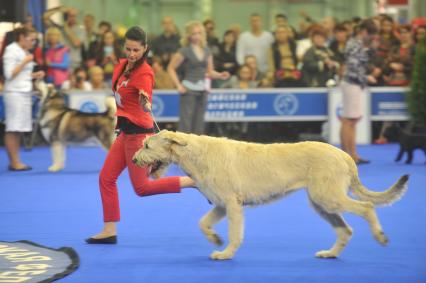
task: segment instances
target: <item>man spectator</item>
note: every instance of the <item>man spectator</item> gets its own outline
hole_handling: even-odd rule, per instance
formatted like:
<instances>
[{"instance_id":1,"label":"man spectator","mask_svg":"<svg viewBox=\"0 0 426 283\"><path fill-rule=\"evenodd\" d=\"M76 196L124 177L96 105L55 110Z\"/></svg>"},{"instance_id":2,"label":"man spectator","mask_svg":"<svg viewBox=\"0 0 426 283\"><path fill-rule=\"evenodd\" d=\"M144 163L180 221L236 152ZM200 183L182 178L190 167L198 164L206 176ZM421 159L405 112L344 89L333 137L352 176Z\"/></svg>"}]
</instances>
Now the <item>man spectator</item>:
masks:
<instances>
[{"instance_id":1,"label":"man spectator","mask_svg":"<svg viewBox=\"0 0 426 283\"><path fill-rule=\"evenodd\" d=\"M93 44L98 40L98 35L94 29L95 25L95 19L93 15L91 14L86 14L84 17L83 21L84 29L84 36L82 42L82 53L85 64L87 60L90 59L90 49Z\"/></svg>"},{"instance_id":2,"label":"man spectator","mask_svg":"<svg viewBox=\"0 0 426 283\"><path fill-rule=\"evenodd\" d=\"M172 55L179 49L180 45L179 40L180 42L180 37L176 30L175 25L173 19L169 16L165 16L162 21L163 33L153 40L152 45L152 50L155 56L158 56L161 60L162 66L166 69L170 61Z\"/></svg>"},{"instance_id":3,"label":"man spectator","mask_svg":"<svg viewBox=\"0 0 426 283\"><path fill-rule=\"evenodd\" d=\"M220 50L219 51L220 45L220 44L219 40L215 34L215 23L213 20L209 19L203 22L204 27L206 32L207 40L208 47L209 47L215 59L216 59L219 54Z\"/></svg>"},{"instance_id":4,"label":"man spectator","mask_svg":"<svg viewBox=\"0 0 426 283\"><path fill-rule=\"evenodd\" d=\"M262 20L260 14L252 14L250 17L250 22L251 30L242 33L238 39L237 48L237 60L240 65L244 64L244 60L245 56L249 55L253 55L256 57L260 71L262 72L266 72L268 68L267 55L270 47L274 40L273 35L269 32L262 30Z\"/></svg>"}]
</instances>

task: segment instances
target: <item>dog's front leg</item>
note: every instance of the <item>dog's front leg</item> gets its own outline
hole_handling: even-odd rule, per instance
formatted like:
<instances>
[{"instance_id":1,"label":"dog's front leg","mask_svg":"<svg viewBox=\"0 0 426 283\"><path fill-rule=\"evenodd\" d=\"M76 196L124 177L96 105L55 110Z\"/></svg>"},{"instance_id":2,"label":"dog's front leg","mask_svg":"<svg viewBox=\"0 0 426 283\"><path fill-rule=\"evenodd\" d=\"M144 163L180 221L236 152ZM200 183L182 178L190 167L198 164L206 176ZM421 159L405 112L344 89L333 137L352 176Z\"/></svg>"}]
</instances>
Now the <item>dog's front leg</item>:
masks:
<instances>
[{"instance_id":1,"label":"dog's front leg","mask_svg":"<svg viewBox=\"0 0 426 283\"><path fill-rule=\"evenodd\" d=\"M226 214L226 210L224 207L216 206L201 218L199 225L201 230L210 242L211 242L219 246L220 246L224 243L220 237L215 231L212 227L212 226L216 224L221 220L223 219Z\"/></svg>"},{"instance_id":2,"label":"dog's front leg","mask_svg":"<svg viewBox=\"0 0 426 283\"><path fill-rule=\"evenodd\" d=\"M56 141L51 143L51 150L53 162L53 164L47 169L51 172L56 172L61 170L64 168L65 160L65 147L60 141Z\"/></svg>"},{"instance_id":3,"label":"dog's front leg","mask_svg":"<svg viewBox=\"0 0 426 283\"><path fill-rule=\"evenodd\" d=\"M227 247L222 251L217 251L213 252L210 256L211 259L218 260L231 259L241 244L243 237L243 228L244 222L242 202L236 199L229 200L226 204L226 213L228 217L228 227L229 243Z\"/></svg>"}]
</instances>

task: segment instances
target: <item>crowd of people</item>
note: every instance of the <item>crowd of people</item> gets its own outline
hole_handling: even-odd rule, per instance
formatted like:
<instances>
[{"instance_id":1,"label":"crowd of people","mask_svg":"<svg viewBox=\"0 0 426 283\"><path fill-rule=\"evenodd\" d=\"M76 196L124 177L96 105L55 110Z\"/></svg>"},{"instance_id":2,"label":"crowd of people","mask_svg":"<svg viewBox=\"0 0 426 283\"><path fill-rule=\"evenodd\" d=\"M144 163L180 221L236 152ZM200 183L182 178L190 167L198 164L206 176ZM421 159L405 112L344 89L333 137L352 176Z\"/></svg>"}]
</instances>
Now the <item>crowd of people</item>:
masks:
<instances>
[{"instance_id":1,"label":"crowd of people","mask_svg":"<svg viewBox=\"0 0 426 283\"><path fill-rule=\"evenodd\" d=\"M274 29L269 31L264 28L262 18L258 13L249 16L250 29L243 32L238 24L233 25L219 38L215 31L215 22L209 19L201 23L209 51L212 55L214 67L217 71L230 73L230 77L225 79L212 79L212 88L300 87L324 87L334 86L342 76L344 67L344 51L350 37L354 34L361 19L357 18L341 21L329 16L317 21L301 12L302 21L297 29L288 23L287 18L284 14L276 14ZM38 32L37 43L33 49L35 63L46 72L45 80L64 90L77 89L86 90L108 88L111 83L113 68L119 58L123 57L123 36L114 31L112 23L101 21L96 25L95 17L90 14L82 15L74 8L60 6L46 11L43 17L45 30L44 34ZM426 37L426 25L413 25L400 24L387 15L379 15L372 18L379 31L375 40L376 53L369 64L368 72L377 79L368 85L377 86L405 86L409 84L414 58L416 44ZM162 19L162 33L158 35L148 34L150 50L148 59L154 70L156 78L155 89L170 89L177 88L173 68L168 68L172 57L185 45L182 34L171 17L167 16ZM1 52L4 53L5 47L13 41L12 33L8 33L3 41ZM29 15L23 27L33 30L32 17ZM63 24L56 23L53 19L57 13L63 16ZM79 23L79 16L83 16L83 22Z\"/></svg>"}]
</instances>

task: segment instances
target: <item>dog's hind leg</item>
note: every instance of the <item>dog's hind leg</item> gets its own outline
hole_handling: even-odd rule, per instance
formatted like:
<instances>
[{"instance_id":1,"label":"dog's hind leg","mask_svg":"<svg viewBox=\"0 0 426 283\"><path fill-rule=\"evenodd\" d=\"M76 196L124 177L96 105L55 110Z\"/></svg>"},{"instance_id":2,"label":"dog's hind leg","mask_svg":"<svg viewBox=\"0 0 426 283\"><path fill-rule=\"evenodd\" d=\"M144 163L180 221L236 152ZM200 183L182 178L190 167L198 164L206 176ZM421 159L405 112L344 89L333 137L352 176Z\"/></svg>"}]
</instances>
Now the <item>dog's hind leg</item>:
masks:
<instances>
[{"instance_id":1,"label":"dog's hind leg","mask_svg":"<svg viewBox=\"0 0 426 283\"><path fill-rule=\"evenodd\" d=\"M56 172L61 170L64 168L65 160L65 147L62 142L58 141L56 141L51 143L51 151L52 155L53 163L48 169L48 171L52 172Z\"/></svg>"},{"instance_id":2,"label":"dog's hind leg","mask_svg":"<svg viewBox=\"0 0 426 283\"><path fill-rule=\"evenodd\" d=\"M405 150L404 150L402 146L400 146L400 148L396 158L395 161L396 162L400 161L402 157Z\"/></svg>"},{"instance_id":3,"label":"dog's hind leg","mask_svg":"<svg viewBox=\"0 0 426 283\"><path fill-rule=\"evenodd\" d=\"M319 215L331 225L332 225L337 235L337 239L333 247L329 250L322 250L317 252L314 256L321 258L334 258L338 257L349 241L352 235L352 231L351 227L347 224L341 215L336 213L329 213L319 205L314 202L310 200L312 206Z\"/></svg>"},{"instance_id":4,"label":"dog's hind leg","mask_svg":"<svg viewBox=\"0 0 426 283\"><path fill-rule=\"evenodd\" d=\"M212 227L213 226L223 219L226 214L226 210L224 207L216 206L201 218L199 225L200 228L209 241L219 246L220 246L224 243L220 237L215 231Z\"/></svg>"},{"instance_id":5,"label":"dog's hind leg","mask_svg":"<svg viewBox=\"0 0 426 283\"><path fill-rule=\"evenodd\" d=\"M219 260L231 259L241 244L243 237L243 230L244 222L242 202L236 198L228 199L226 206L226 213L228 217L228 227L229 243L227 247L222 251L215 251L210 255L210 259Z\"/></svg>"}]
</instances>

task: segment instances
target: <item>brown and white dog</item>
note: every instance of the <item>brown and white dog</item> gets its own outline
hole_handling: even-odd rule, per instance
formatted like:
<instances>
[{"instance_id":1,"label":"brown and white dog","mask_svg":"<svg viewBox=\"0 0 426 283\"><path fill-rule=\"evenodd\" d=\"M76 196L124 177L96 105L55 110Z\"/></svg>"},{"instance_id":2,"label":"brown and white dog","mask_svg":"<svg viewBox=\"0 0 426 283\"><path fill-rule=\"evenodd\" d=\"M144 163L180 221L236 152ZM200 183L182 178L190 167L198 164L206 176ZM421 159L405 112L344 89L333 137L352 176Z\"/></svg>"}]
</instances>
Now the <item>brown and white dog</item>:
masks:
<instances>
[{"instance_id":1,"label":"brown and white dog","mask_svg":"<svg viewBox=\"0 0 426 283\"><path fill-rule=\"evenodd\" d=\"M66 106L64 94L47 85L40 81L35 84L41 95L41 106L39 120L39 127L44 138L51 145L52 159L52 164L48 170L54 172L64 169L66 156L65 152L67 144L71 142L76 143L82 142L94 136L105 149L109 149L114 139L115 116L116 108L114 97L108 97L106 100L107 111L102 113L87 113L72 109Z\"/></svg>"}]
</instances>

